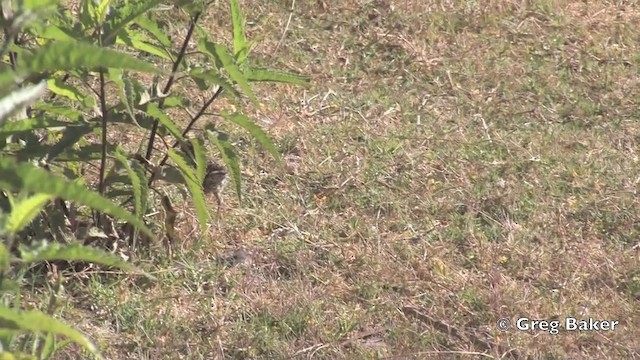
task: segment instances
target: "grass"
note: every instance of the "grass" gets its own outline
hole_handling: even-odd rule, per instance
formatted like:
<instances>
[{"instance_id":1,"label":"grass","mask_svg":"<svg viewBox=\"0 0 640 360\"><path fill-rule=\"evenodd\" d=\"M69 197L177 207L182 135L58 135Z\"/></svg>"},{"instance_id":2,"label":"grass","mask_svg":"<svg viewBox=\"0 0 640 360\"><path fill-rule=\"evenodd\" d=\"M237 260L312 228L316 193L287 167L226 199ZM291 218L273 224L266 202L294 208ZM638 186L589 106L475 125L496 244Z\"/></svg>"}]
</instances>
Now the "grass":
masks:
<instances>
[{"instance_id":1,"label":"grass","mask_svg":"<svg viewBox=\"0 0 640 360\"><path fill-rule=\"evenodd\" d=\"M265 65L311 74L314 83L308 89L261 84L255 90L264 105L251 114L274 138L288 166L279 171L261 148L243 141L243 200L240 205L229 189L226 194L227 209L218 228L198 237L193 211L185 206L179 216L180 238L171 260L159 250L147 265L159 279L154 282L104 274L68 284L60 314L96 339L109 359L210 359L214 358L331 359L492 358L496 359L639 358L640 301L638 167L640 88L638 84L639 32L632 24L640 22L640 7L612 1L595 2L494 0L486 2L409 0L344 2L323 0L316 2L298 2L272 1L244 2L250 37L258 41L253 54ZM621 321L617 331L547 333L495 329L498 318L563 320L568 316ZM209 31L228 34L224 3L203 18ZM59 358L79 358L70 347Z\"/></svg>"}]
</instances>

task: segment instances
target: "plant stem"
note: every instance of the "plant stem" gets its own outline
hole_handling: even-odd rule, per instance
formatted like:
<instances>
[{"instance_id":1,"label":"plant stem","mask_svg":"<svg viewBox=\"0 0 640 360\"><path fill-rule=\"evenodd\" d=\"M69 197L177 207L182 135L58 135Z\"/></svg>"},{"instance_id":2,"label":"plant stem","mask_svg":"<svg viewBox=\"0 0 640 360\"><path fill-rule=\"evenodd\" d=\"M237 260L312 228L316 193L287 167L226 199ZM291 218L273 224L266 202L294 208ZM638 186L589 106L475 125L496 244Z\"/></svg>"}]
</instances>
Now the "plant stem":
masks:
<instances>
[{"instance_id":1,"label":"plant stem","mask_svg":"<svg viewBox=\"0 0 640 360\"><path fill-rule=\"evenodd\" d=\"M107 125L108 111L106 103L104 69L100 69L99 76L100 74L100 91L101 121L102 128L101 131L101 158L99 170L99 180L98 191L100 195L103 195L105 185L104 180L106 167L107 137ZM98 211L96 215L96 222L99 227L101 223L101 215Z\"/></svg>"},{"instance_id":2,"label":"plant stem","mask_svg":"<svg viewBox=\"0 0 640 360\"><path fill-rule=\"evenodd\" d=\"M187 48L196 26L198 20L201 14L199 11L192 18L188 31L177 58L174 62L172 69L172 72L163 90L163 95L168 93L174 82L177 70L185 55ZM154 120L150 134L149 140L145 157L148 160L150 160L153 152L153 148L159 123L159 120ZM157 106L162 110L164 102L164 98L161 98Z\"/></svg>"}]
</instances>

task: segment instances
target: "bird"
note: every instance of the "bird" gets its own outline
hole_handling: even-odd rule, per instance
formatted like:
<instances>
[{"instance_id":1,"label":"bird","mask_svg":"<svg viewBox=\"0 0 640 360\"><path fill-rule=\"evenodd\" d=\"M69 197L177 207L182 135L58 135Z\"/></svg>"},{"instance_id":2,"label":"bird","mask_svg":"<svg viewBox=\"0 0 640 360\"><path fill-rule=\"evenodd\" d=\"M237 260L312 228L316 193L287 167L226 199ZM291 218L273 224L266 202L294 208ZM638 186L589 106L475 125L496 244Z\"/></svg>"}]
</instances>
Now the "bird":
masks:
<instances>
[{"instance_id":1,"label":"bird","mask_svg":"<svg viewBox=\"0 0 640 360\"><path fill-rule=\"evenodd\" d=\"M203 189L206 195L207 194L213 193L216 199L217 203L217 211L219 216L223 205L222 196L222 192L224 188L228 182L228 175L225 167L213 161L208 161L207 165L204 179L203 184Z\"/></svg>"},{"instance_id":2,"label":"bird","mask_svg":"<svg viewBox=\"0 0 640 360\"><path fill-rule=\"evenodd\" d=\"M211 160L208 159L202 186L205 194L213 193L217 203L217 211L219 216L223 204L222 197L222 192L228 181L228 175L225 167ZM193 144L189 141L185 141L181 146L182 152L186 154L190 164L195 167L196 165ZM202 141L202 138L197 140Z\"/></svg>"}]
</instances>

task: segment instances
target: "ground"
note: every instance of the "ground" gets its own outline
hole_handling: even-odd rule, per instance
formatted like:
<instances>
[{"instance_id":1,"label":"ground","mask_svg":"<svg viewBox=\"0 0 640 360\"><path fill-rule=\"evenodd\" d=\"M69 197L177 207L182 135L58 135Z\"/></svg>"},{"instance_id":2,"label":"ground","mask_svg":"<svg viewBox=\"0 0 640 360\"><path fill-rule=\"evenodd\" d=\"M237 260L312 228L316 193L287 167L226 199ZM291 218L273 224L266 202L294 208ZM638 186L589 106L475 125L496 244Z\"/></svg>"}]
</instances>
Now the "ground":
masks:
<instances>
[{"instance_id":1,"label":"ground","mask_svg":"<svg viewBox=\"0 0 640 360\"><path fill-rule=\"evenodd\" d=\"M534 1L320 0L316 1L243 1L249 38L255 40L254 61L265 66L307 74L312 78L311 86L257 85L255 91L263 106L246 105L245 111L273 137L287 165L282 169L243 132L223 123L238 140L243 166L243 197L240 203L231 186L225 192L225 207L220 220L201 236L192 210L184 205L178 217L180 238L170 259L160 251L141 264L158 278L148 282L136 277L95 276L72 286L61 302L60 316L85 331L101 348L108 359L527 359L640 359L640 222L638 145L640 141L640 30L640 7L631 1ZM620 321L615 330L587 331L499 331L498 319L526 319L564 322L566 318ZM213 6L202 20L208 30L228 40L229 25L225 1ZM78 358L70 347L59 358Z\"/></svg>"}]
</instances>

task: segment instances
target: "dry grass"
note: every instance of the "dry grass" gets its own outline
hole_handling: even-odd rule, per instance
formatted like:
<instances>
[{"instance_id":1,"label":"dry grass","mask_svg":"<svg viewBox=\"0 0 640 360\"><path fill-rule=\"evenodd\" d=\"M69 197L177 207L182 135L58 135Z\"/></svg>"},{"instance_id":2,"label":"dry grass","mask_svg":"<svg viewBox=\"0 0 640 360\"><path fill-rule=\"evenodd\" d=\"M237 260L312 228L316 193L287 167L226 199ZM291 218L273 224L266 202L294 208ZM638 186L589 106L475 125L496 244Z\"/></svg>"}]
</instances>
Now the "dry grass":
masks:
<instances>
[{"instance_id":1,"label":"dry grass","mask_svg":"<svg viewBox=\"0 0 640 360\"><path fill-rule=\"evenodd\" d=\"M228 358L397 359L422 358L605 359L640 358L640 304L638 166L640 85L637 67L640 56L639 7L630 2L512 1L319 1L297 1L289 21L290 1L245 2L249 36L258 41L254 54L260 64L311 74L314 83L307 89L264 84L255 89L265 106L247 112L274 137L289 167L281 172L258 147L244 141L244 197L241 206L228 190L227 209L220 228L197 240L188 207L180 214L183 240L172 261L158 254L154 265L159 282L144 285L127 279L89 282L83 290L91 299L69 298L65 315L75 320L103 346L109 359L201 359ZM546 333L495 329L498 318L562 319L569 316L621 322L616 331ZM227 35L226 10L222 4L203 19L210 30Z\"/></svg>"}]
</instances>

